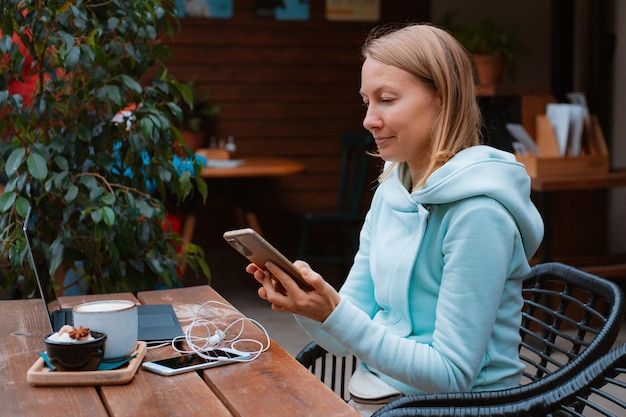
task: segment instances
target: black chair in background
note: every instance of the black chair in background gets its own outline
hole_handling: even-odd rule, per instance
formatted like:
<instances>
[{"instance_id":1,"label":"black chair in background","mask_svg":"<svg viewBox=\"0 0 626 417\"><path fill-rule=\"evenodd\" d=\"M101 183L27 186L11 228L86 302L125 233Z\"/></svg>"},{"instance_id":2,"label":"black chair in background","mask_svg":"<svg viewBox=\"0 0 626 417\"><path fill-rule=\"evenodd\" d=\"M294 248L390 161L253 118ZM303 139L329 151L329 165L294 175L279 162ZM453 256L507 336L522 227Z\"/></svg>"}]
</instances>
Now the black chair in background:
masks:
<instances>
[{"instance_id":1,"label":"black chair in background","mask_svg":"<svg viewBox=\"0 0 626 417\"><path fill-rule=\"evenodd\" d=\"M392 401L376 413L375 417L408 416L454 416L499 415L503 414L483 414L477 411L480 407L488 406L514 407L518 403L551 390L569 380L579 371L609 351L619 332L624 314L624 297L619 286L612 282L561 263L545 263L533 267L531 272L524 280L523 292L524 302L520 332L522 339L520 347L520 359L526 367L520 386L506 390L464 393L440 393L408 396ZM335 358L312 341L295 358L308 369L320 366L322 360L332 364L341 363L342 358ZM325 370L325 375L333 375L337 370ZM336 383L331 388L340 395L339 387ZM352 372L349 368L344 378L348 380ZM527 415L523 413L507 415ZM330 386L330 381L323 382Z\"/></svg>"},{"instance_id":2,"label":"black chair in background","mask_svg":"<svg viewBox=\"0 0 626 417\"><path fill-rule=\"evenodd\" d=\"M325 212L310 212L300 214L301 226L301 232L297 258L311 262L315 261L329 263L349 264L358 247L358 240L359 231L363 221L362 205L369 165L370 157L367 152L371 150L374 140L369 132L346 132L341 135L342 152L337 204L336 210ZM324 227L334 232L335 254L315 254L310 247L310 231ZM344 242L347 234L350 244L351 253L345 253Z\"/></svg>"}]
</instances>

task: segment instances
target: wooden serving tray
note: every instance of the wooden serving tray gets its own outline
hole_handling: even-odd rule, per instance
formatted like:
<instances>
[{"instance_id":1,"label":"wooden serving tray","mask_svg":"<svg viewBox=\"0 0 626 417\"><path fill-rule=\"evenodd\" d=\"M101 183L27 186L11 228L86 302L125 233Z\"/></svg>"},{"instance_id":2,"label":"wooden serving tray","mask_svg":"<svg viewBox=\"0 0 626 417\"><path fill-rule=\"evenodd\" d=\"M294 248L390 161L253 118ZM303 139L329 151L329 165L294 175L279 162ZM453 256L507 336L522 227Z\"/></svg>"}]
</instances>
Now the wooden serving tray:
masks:
<instances>
[{"instance_id":1,"label":"wooden serving tray","mask_svg":"<svg viewBox=\"0 0 626 417\"><path fill-rule=\"evenodd\" d=\"M27 381L34 386L89 386L118 385L127 384L132 380L146 353L147 347L146 342L140 340L135 351L136 356L123 367L115 370L91 371L57 371L51 372L49 368L45 365L43 358L39 358L31 367L27 373Z\"/></svg>"}]
</instances>

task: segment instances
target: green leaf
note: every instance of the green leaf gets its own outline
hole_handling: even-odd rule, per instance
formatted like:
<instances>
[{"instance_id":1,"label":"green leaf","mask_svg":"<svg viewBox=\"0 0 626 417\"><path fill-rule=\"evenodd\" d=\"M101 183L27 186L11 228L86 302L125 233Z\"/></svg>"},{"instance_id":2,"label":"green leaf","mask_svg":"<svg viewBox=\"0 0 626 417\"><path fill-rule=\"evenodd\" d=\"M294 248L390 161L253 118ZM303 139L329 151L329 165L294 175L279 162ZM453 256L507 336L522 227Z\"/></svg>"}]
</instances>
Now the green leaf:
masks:
<instances>
[{"instance_id":1,"label":"green leaf","mask_svg":"<svg viewBox=\"0 0 626 417\"><path fill-rule=\"evenodd\" d=\"M80 57L80 48L78 47L72 46L68 51L65 57L64 62L65 70L70 71L74 69Z\"/></svg>"},{"instance_id":2,"label":"green leaf","mask_svg":"<svg viewBox=\"0 0 626 417\"><path fill-rule=\"evenodd\" d=\"M182 96L185 103L190 106L193 107L194 100L194 96L193 92L192 87L187 84L180 84L180 91Z\"/></svg>"},{"instance_id":3,"label":"green leaf","mask_svg":"<svg viewBox=\"0 0 626 417\"><path fill-rule=\"evenodd\" d=\"M71 48L74 44L74 38L70 33L63 31L58 31L58 36L62 39L66 49L67 49Z\"/></svg>"},{"instance_id":4,"label":"green leaf","mask_svg":"<svg viewBox=\"0 0 626 417\"><path fill-rule=\"evenodd\" d=\"M93 176L87 175L85 175L80 177L80 183L85 186L90 190L95 188L99 186L98 185L96 180Z\"/></svg>"},{"instance_id":5,"label":"green leaf","mask_svg":"<svg viewBox=\"0 0 626 417\"><path fill-rule=\"evenodd\" d=\"M154 208L149 204L144 201L142 201L139 205L139 210L141 215L147 218L152 218L155 212Z\"/></svg>"},{"instance_id":6,"label":"green leaf","mask_svg":"<svg viewBox=\"0 0 626 417\"><path fill-rule=\"evenodd\" d=\"M85 57L90 61L88 62L93 62L95 59L95 55L93 50L90 46L85 44L81 44L80 46L81 56Z\"/></svg>"},{"instance_id":7,"label":"green leaf","mask_svg":"<svg viewBox=\"0 0 626 417\"><path fill-rule=\"evenodd\" d=\"M198 190L203 198L203 204L206 203L206 199L208 194L208 190L206 182L201 178L197 177L199 178L196 178L196 186Z\"/></svg>"},{"instance_id":8,"label":"green leaf","mask_svg":"<svg viewBox=\"0 0 626 417\"><path fill-rule=\"evenodd\" d=\"M0 51L6 54L8 54L12 43L11 38L11 36L8 35L0 37Z\"/></svg>"},{"instance_id":9,"label":"green leaf","mask_svg":"<svg viewBox=\"0 0 626 417\"><path fill-rule=\"evenodd\" d=\"M96 201L101 198L101 197L104 193L104 191L101 187L97 186L97 187L92 188L89 193L89 197L90 201Z\"/></svg>"},{"instance_id":10,"label":"green leaf","mask_svg":"<svg viewBox=\"0 0 626 417\"><path fill-rule=\"evenodd\" d=\"M57 166L60 170L65 171L69 170L69 165L66 158L58 155L56 157L55 155L54 161Z\"/></svg>"},{"instance_id":11,"label":"green leaf","mask_svg":"<svg viewBox=\"0 0 626 417\"><path fill-rule=\"evenodd\" d=\"M174 116L178 121L182 121L184 116L182 108L174 102L171 102L167 104L169 105L170 110Z\"/></svg>"},{"instance_id":12,"label":"green leaf","mask_svg":"<svg viewBox=\"0 0 626 417\"><path fill-rule=\"evenodd\" d=\"M102 198L102 202L103 204L112 205L115 203L115 196L112 194L105 194Z\"/></svg>"},{"instance_id":13,"label":"green leaf","mask_svg":"<svg viewBox=\"0 0 626 417\"><path fill-rule=\"evenodd\" d=\"M71 185L66 193L64 198L67 203L71 202L75 199L78 194L79 190L79 187L72 185L72 187Z\"/></svg>"},{"instance_id":14,"label":"green leaf","mask_svg":"<svg viewBox=\"0 0 626 417\"><path fill-rule=\"evenodd\" d=\"M150 267L157 275L162 275L160 274L164 271L163 270L162 266L158 260L152 257L151 257L149 258L148 259L148 263Z\"/></svg>"},{"instance_id":15,"label":"green leaf","mask_svg":"<svg viewBox=\"0 0 626 417\"><path fill-rule=\"evenodd\" d=\"M41 155L34 153L27 158L28 171L31 175L38 180L42 180L46 178L48 174L48 170L47 166L46 161Z\"/></svg>"},{"instance_id":16,"label":"green leaf","mask_svg":"<svg viewBox=\"0 0 626 417\"><path fill-rule=\"evenodd\" d=\"M0 212L4 213L11 209L16 199L17 195L15 192L9 191L7 191L0 195Z\"/></svg>"},{"instance_id":17,"label":"green leaf","mask_svg":"<svg viewBox=\"0 0 626 417\"><path fill-rule=\"evenodd\" d=\"M26 152L25 148L18 148L13 150L9 156L6 162L5 169L6 173L9 177L15 174L15 173L19 168L23 162Z\"/></svg>"},{"instance_id":18,"label":"green leaf","mask_svg":"<svg viewBox=\"0 0 626 417\"><path fill-rule=\"evenodd\" d=\"M62 236L57 236L50 246L50 256L51 256L49 268L51 274L53 274L61 264L63 260L63 254L65 246L62 242Z\"/></svg>"},{"instance_id":19,"label":"green leaf","mask_svg":"<svg viewBox=\"0 0 626 417\"><path fill-rule=\"evenodd\" d=\"M143 91L142 90L141 84L140 84L136 81L130 77L124 74L123 73L122 78L123 82L126 87L134 91L135 93L139 94Z\"/></svg>"},{"instance_id":20,"label":"green leaf","mask_svg":"<svg viewBox=\"0 0 626 417\"><path fill-rule=\"evenodd\" d=\"M97 209L93 211L92 211L90 215L91 219L95 222L93 223L98 223L101 221L102 217L102 209Z\"/></svg>"},{"instance_id":21,"label":"green leaf","mask_svg":"<svg viewBox=\"0 0 626 417\"><path fill-rule=\"evenodd\" d=\"M18 215L22 217L25 217L31 204L29 200L26 198L19 196L21 197L18 197L15 203L15 207Z\"/></svg>"},{"instance_id":22,"label":"green leaf","mask_svg":"<svg viewBox=\"0 0 626 417\"><path fill-rule=\"evenodd\" d=\"M115 216L116 218L114 211L109 207L104 207L102 210L102 216L106 225L110 227L112 227L115 223Z\"/></svg>"}]
</instances>

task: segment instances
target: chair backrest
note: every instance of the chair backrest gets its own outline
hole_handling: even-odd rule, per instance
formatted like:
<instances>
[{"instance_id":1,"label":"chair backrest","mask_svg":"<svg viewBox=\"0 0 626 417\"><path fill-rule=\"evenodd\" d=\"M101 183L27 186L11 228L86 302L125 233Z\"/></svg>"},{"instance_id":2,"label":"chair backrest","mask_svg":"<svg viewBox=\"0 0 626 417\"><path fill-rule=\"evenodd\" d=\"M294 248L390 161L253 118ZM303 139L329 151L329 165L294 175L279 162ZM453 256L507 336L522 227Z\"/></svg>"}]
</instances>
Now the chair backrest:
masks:
<instances>
[{"instance_id":1,"label":"chair backrest","mask_svg":"<svg viewBox=\"0 0 626 417\"><path fill-rule=\"evenodd\" d=\"M444 393L409 396L393 401L378 412L376 416L411 415L444 415L465 416L476 415L471 408L487 405L501 405L517 402L542 393L567 381L582 368L587 366L610 350L619 332L624 314L624 300L621 288L614 283L561 263L545 263L533 267L530 273L524 280L523 288L524 302L520 332L522 339L520 347L520 360L527 366L521 385L507 390L465 393ZM306 348L296 358L311 370L311 357L301 357ZM319 357L328 355L321 347L312 348L307 349ZM340 359L331 357L324 359L327 364Z\"/></svg>"},{"instance_id":2,"label":"chair backrest","mask_svg":"<svg viewBox=\"0 0 626 417\"><path fill-rule=\"evenodd\" d=\"M570 266L559 263L546 263L535 266L524 281L523 295L525 299L520 333L522 337L520 348L520 360L527 365L522 384L537 381L557 371L573 360L589 363L609 351L619 332L624 313L624 301L620 288L614 283Z\"/></svg>"},{"instance_id":3,"label":"chair backrest","mask_svg":"<svg viewBox=\"0 0 626 417\"><path fill-rule=\"evenodd\" d=\"M366 131L361 132L346 132L341 135L342 155L337 210L345 215L355 216L358 219L361 215L361 206L365 189L365 182L368 170L370 157L367 152L370 151L374 140L371 134Z\"/></svg>"}]
</instances>

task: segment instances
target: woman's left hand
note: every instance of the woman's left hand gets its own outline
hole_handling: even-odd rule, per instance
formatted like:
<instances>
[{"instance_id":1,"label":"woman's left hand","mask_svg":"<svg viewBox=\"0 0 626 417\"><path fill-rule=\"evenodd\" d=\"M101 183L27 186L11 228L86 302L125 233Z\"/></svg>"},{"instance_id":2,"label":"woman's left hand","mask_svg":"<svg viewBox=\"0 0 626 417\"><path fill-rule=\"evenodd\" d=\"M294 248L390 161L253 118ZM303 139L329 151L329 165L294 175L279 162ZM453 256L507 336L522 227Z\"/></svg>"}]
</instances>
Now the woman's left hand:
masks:
<instances>
[{"instance_id":1,"label":"woman's left hand","mask_svg":"<svg viewBox=\"0 0 626 417\"><path fill-rule=\"evenodd\" d=\"M254 275L255 279L263 285L257 290L260 297L270 302L273 310L278 311L287 311L310 318L317 321L322 322L328 317L339 303L340 299L339 293L305 262L296 260L295 266L299 269L304 280L314 288L310 291L302 290L292 278L275 264L269 262L265 265L267 272L263 271L254 264L247 265L246 271Z\"/></svg>"}]
</instances>

